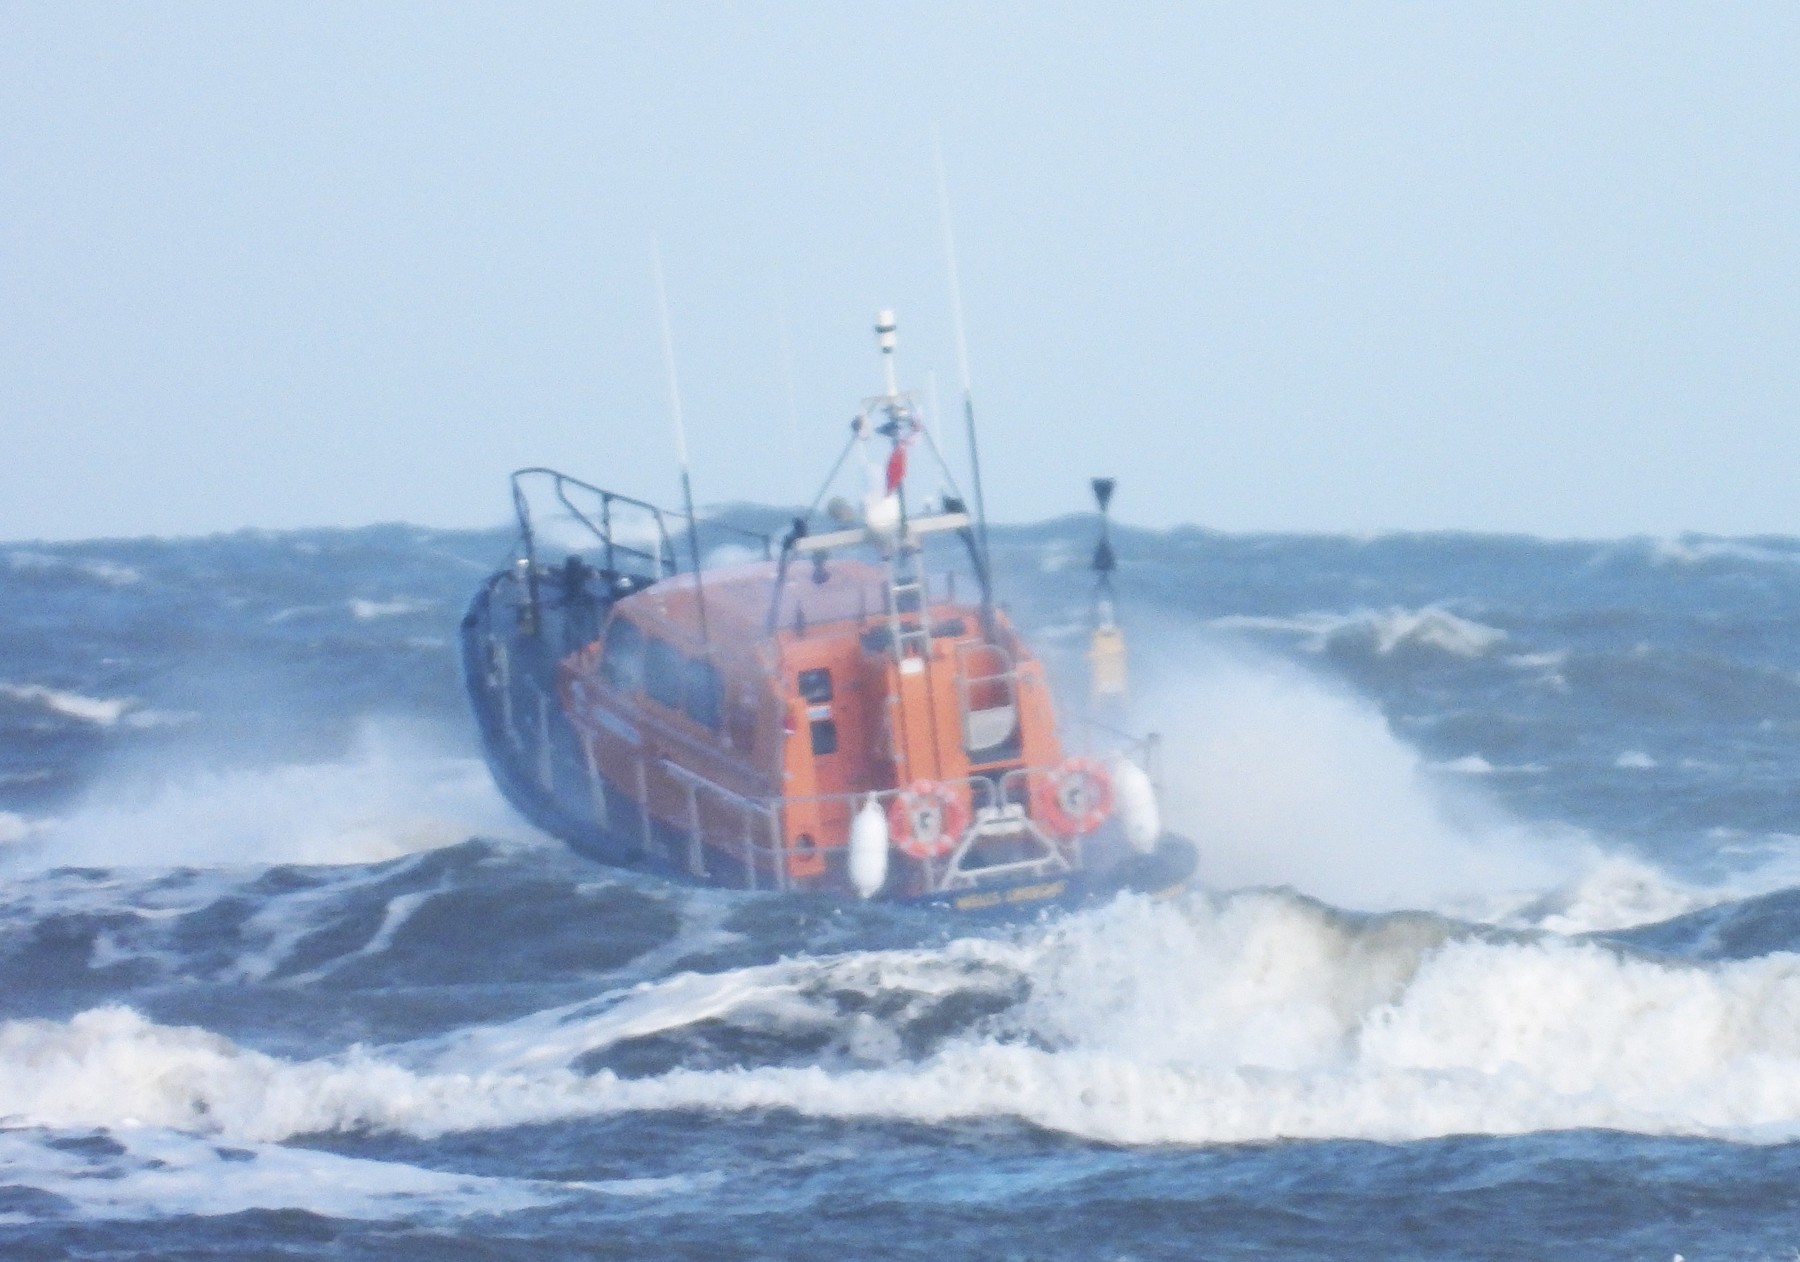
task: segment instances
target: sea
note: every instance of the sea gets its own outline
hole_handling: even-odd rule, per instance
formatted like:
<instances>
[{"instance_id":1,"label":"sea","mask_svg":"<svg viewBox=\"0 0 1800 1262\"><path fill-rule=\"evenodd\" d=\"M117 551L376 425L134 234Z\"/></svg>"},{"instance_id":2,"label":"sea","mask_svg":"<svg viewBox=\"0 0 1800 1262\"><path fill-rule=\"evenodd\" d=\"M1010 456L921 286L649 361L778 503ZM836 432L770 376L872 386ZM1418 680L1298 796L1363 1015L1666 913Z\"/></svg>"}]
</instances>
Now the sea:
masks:
<instances>
[{"instance_id":1,"label":"sea","mask_svg":"<svg viewBox=\"0 0 1800 1262\"><path fill-rule=\"evenodd\" d=\"M479 756L455 661L457 624L475 584L509 557L506 533L389 527L0 546L0 1257L7 1259L982 1259L1526 1259L1790 1262L1800 1256L1800 539L1695 537L1582 541L1460 534L1313 536L1115 529L1117 612L1131 648L1131 725L1161 733L1166 817L1201 853L1193 888L1009 922L815 898L701 889L584 860L531 828L500 799ZM1071 715L1083 709L1095 521L1075 518L993 531L998 594L1049 660Z\"/></svg>"}]
</instances>

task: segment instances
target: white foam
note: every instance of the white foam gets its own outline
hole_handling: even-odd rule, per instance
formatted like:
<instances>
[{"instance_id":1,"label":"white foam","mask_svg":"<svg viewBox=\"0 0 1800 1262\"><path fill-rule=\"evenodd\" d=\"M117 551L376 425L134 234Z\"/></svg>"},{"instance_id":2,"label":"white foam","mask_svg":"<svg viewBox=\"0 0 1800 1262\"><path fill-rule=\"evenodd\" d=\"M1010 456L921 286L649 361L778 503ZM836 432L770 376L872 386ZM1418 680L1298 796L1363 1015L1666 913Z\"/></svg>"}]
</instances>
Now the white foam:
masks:
<instances>
[{"instance_id":1,"label":"white foam","mask_svg":"<svg viewBox=\"0 0 1800 1262\"><path fill-rule=\"evenodd\" d=\"M1568 649L1510 655L1505 660L1507 664L1523 671L1536 672L1537 682L1557 692L1567 693L1570 689L1564 670L1569 657Z\"/></svg>"},{"instance_id":2,"label":"white foam","mask_svg":"<svg viewBox=\"0 0 1800 1262\"><path fill-rule=\"evenodd\" d=\"M1430 770L1477 776L1502 775L1542 775L1547 769L1544 764L1534 763L1512 764L1496 764L1479 754L1470 754L1455 759L1429 764Z\"/></svg>"},{"instance_id":3,"label":"white foam","mask_svg":"<svg viewBox=\"0 0 1800 1262\"><path fill-rule=\"evenodd\" d=\"M359 620L370 620L429 612L435 607L432 602L406 597L396 597L385 601L356 598L348 601L348 607L353 616Z\"/></svg>"},{"instance_id":4,"label":"white foam","mask_svg":"<svg viewBox=\"0 0 1800 1262\"><path fill-rule=\"evenodd\" d=\"M565 1064L592 1049L685 1027L743 1009L747 1006L789 1005L796 993L801 970L789 962L716 974L685 973L655 982L641 983L627 992L538 1013L497 1026L476 1028L442 1041L432 1049L431 1064L440 1069L452 1068L471 1073L524 1070Z\"/></svg>"},{"instance_id":5,"label":"white foam","mask_svg":"<svg viewBox=\"0 0 1800 1262\"><path fill-rule=\"evenodd\" d=\"M291 958L296 947L340 911L350 891L364 882L359 866L340 869L340 878L262 899L256 911L236 931L242 944L233 957L227 980L253 983L268 978ZM292 977L292 983L301 984L323 977L355 959L374 956L387 949L402 926L417 910L444 889L441 885L389 898L376 931L360 948L331 958L317 967ZM96 943L96 953L109 942L104 936ZM93 963L96 968L103 962L97 958Z\"/></svg>"},{"instance_id":6,"label":"white foam","mask_svg":"<svg viewBox=\"0 0 1800 1262\"><path fill-rule=\"evenodd\" d=\"M810 1115L936 1122L1001 1115L1109 1143L1209 1143L1300 1137L1406 1138L1588 1127L1761 1141L1800 1136L1800 956L1785 954L1708 966L1675 964L1554 937L1489 940L1431 915L1352 918L1277 892L1161 904L1133 898L1024 932L1014 941L808 959L635 990L633 1003L579 1017L559 1009L539 1057L528 1039L464 1039L434 1068L408 1068L394 1055L354 1049L329 1060L290 1063L200 1031L157 1026L122 1008L97 1009L68 1020L0 1023L0 1112L53 1127L149 1125L255 1143L311 1132L365 1128L429 1135L631 1110L788 1108ZM629 1080L567 1068L581 1051L673 1022L710 1020L878 1023L868 1010L832 1015L828 997L845 989L968 986L971 967L1023 978L1028 996L989 1026L971 1028L923 1062L904 1059L898 1038L861 1040L877 1062L690 1071Z\"/></svg>"},{"instance_id":7,"label":"white foam","mask_svg":"<svg viewBox=\"0 0 1800 1262\"><path fill-rule=\"evenodd\" d=\"M759 563L763 560L764 554L761 548L742 543L733 542L717 544L706 551L703 558L703 566L708 569Z\"/></svg>"},{"instance_id":8,"label":"white foam","mask_svg":"<svg viewBox=\"0 0 1800 1262\"><path fill-rule=\"evenodd\" d=\"M1470 754L1451 760L1432 764L1432 769L1471 775L1490 775L1495 773L1496 767L1480 754Z\"/></svg>"},{"instance_id":9,"label":"white foam","mask_svg":"<svg viewBox=\"0 0 1800 1262\"><path fill-rule=\"evenodd\" d=\"M311 618L329 614L337 608L333 605L303 605L283 608L270 615L267 620L271 624L278 624L300 618Z\"/></svg>"},{"instance_id":10,"label":"white foam","mask_svg":"<svg viewBox=\"0 0 1800 1262\"><path fill-rule=\"evenodd\" d=\"M1456 656L1469 657L1481 656L1507 638L1504 631L1458 616L1436 605L1416 611L1390 610L1369 620L1375 633L1378 652L1387 656L1403 645L1431 647Z\"/></svg>"},{"instance_id":11,"label":"white foam","mask_svg":"<svg viewBox=\"0 0 1800 1262\"><path fill-rule=\"evenodd\" d=\"M95 698L76 693L33 684L0 683L0 695L22 703L35 705L48 711L103 727L113 726L137 702L128 698Z\"/></svg>"},{"instance_id":12,"label":"white foam","mask_svg":"<svg viewBox=\"0 0 1800 1262\"><path fill-rule=\"evenodd\" d=\"M41 1132L0 1131L0 1173L7 1183L38 1188L68 1201L77 1215L91 1219L124 1220L182 1215L217 1216L259 1209L297 1209L335 1218L383 1220L509 1212L554 1202L557 1189L527 1181L446 1173L390 1161L359 1160L323 1152L263 1144L224 1150L196 1137L172 1130L126 1125L113 1130L109 1137L126 1151L100 1156L53 1146Z\"/></svg>"},{"instance_id":13,"label":"white foam","mask_svg":"<svg viewBox=\"0 0 1800 1262\"><path fill-rule=\"evenodd\" d=\"M1045 544L1040 551L1038 563L1039 573L1056 574L1074 568L1081 560L1076 546L1068 540L1058 539Z\"/></svg>"},{"instance_id":14,"label":"white foam","mask_svg":"<svg viewBox=\"0 0 1800 1262\"><path fill-rule=\"evenodd\" d=\"M1800 551L1770 547L1741 540L1691 535L1670 539L1650 540L1650 553L1653 563L1690 566L1721 559L1745 561L1761 564L1792 565L1800 562Z\"/></svg>"},{"instance_id":15,"label":"white foam","mask_svg":"<svg viewBox=\"0 0 1800 1262\"><path fill-rule=\"evenodd\" d=\"M1395 608L1344 613L1315 612L1289 617L1229 615L1213 619L1208 625L1218 629L1281 632L1303 636L1310 651L1321 652L1336 639L1351 634L1369 635L1377 653L1386 657L1402 647L1429 648L1460 657L1480 657L1506 640L1506 632L1458 615L1436 604L1414 610Z\"/></svg>"},{"instance_id":16,"label":"white foam","mask_svg":"<svg viewBox=\"0 0 1800 1262\"><path fill-rule=\"evenodd\" d=\"M1658 765L1655 759L1646 753L1636 750L1628 750L1620 754L1615 761L1614 766L1619 769L1629 769L1634 770L1653 769Z\"/></svg>"},{"instance_id":17,"label":"white foam","mask_svg":"<svg viewBox=\"0 0 1800 1262\"><path fill-rule=\"evenodd\" d=\"M1564 649L1511 655L1505 659L1508 665L1529 670L1559 669L1567 663L1570 651Z\"/></svg>"},{"instance_id":18,"label":"white foam","mask_svg":"<svg viewBox=\"0 0 1800 1262\"><path fill-rule=\"evenodd\" d=\"M189 726L199 721L200 713L192 711L166 711L146 709L132 711L123 717L124 725L130 728L144 730Z\"/></svg>"},{"instance_id":19,"label":"white foam","mask_svg":"<svg viewBox=\"0 0 1800 1262\"><path fill-rule=\"evenodd\" d=\"M129 566L99 558L67 557L27 551L13 551L8 554L9 565L16 572L26 572L73 573L109 586L120 587L131 585L141 581L141 574Z\"/></svg>"},{"instance_id":20,"label":"white foam","mask_svg":"<svg viewBox=\"0 0 1800 1262\"><path fill-rule=\"evenodd\" d=\"M785 1107L824 1115L897 1117L926 1122L999 1114L1090 1138L1128 1143L1243 1141L1295 1136L1395 1139L1595 1126L1663 1133L1769 1138L1800 1133L1800 960L1788 955L1713 968L1670 967L1568 942L1496 943L1449 937L1446 925L1421 916L1360 925L1294 900L1265 895L1237 897L1221 907L1126 904L1055 927L1025 953L1033 996L1013 1015L1019 1039L965 1038L924 1063L834 1073L819 1067L692 1074L589 1087L612 1107Z\"/></svg>"},{"instance_id":21,"label":"white foam","mask_svg":"<svg viewBox=\"0 0 1800 1262\"><path fill-rule=\"evenodd\" d=\"M1488 918L1495 923L1542 929L1565 935L1596 933L1655 923L1744 895L1737 887L1700 888L1683 884L1642 861L1619 855L1594 856L1587 871L1559 888L1511 907L1496 907Z\"/></svg>"},{"instance_id":22,"label":"white foam","mask_svg":"<svg viewBox=\"0 0 1800 1262\"><path fill-rule=\"evenodd\" d=\"M254 865L273 863L370 863L460 842L477 835L531 840L541 836L511 813L495 789L484 765L477 759L449 756L413 745L394 734L370 728L353 756L341 761L235 770L99 786L73 814L45 823L27 846L14 851L12 860L41 866Z\"/></svg>"}]
</instances>

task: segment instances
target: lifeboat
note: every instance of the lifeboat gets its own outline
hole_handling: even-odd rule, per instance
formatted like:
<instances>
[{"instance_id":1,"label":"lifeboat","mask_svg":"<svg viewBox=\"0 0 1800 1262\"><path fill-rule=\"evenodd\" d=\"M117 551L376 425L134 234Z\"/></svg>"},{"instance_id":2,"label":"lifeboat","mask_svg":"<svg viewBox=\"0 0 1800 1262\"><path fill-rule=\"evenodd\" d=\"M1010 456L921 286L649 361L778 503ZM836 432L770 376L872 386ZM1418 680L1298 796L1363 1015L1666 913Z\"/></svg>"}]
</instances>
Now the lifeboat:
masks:
<instances>
[{"instance_id":1,"label":"lifeboat","mask_svg":"<svg viewBox=\"0 0 1800 1262\"><path fill-rule=\"evenodd\" d=\"M465 679L487 761L503 794L534 824L596 860L731 888L940 904L961 912L1013 911L1182 886L1196 864L1192 845L1162 830L1156 795L1156 742L1098 728L1061 733L1044 667L993 598L984 535L940 460L936 498L919 498L916 452L937 453L912 397L894 389L891 317L883 316L887 392L864 402L826 488L780 539L625 496L547 468L522 469L511 476L519 532L514 557L479 588L460 627ZM862 471L861 489L827 500L837 478Z\"/></svg>"}]
</instances>

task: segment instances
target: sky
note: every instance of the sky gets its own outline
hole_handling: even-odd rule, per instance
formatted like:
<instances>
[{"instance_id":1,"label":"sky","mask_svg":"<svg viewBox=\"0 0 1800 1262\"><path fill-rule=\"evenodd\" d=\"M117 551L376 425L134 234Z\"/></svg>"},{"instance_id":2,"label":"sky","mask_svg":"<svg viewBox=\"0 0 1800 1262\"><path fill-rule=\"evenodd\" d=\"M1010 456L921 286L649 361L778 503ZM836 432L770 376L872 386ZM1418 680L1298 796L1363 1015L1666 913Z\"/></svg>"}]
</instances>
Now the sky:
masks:
<instances>
[{"instance_id":1,"label":"sky","mask_svg":"<svg viewBox=\"0 0 1800 1262\"><path fill-rule=\"evenodd\" d=\"M932 144L940 139L958 247L988 504L996 521L1028 521L1086 509L1088 475L1117 476L1116 515L1133 524L1255 531L1475 530L1566 536L1800 532L1800 6L1784 4L918 4L0 3L0 539L63 539L403 521L444 527L500 524L510 469L540 463L665 503L678 499L650 253L660 241L698 500L807 501L861 401L881 384L871 325L879 307L898 311L900 377L942 405L941 442L960 454L959 385Z\"/></svg>"}]
</instances>

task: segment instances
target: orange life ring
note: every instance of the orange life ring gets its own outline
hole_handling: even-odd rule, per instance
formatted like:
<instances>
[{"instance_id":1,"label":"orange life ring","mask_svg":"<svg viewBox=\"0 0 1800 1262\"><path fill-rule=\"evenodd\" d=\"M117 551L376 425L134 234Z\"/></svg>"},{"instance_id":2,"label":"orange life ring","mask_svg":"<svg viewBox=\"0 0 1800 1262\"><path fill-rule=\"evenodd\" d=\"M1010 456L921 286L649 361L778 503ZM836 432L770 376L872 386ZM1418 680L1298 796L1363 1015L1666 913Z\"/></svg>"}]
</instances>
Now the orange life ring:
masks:
<instances>
[{"instance_id":1,"label":"orange life ring","mask_svg":"<svg viewBox=\"0 0 1800 1262\"><path fill-rule=\"evenodd\" d=\"M968 813L960 798L947 787L922 778L904 788L890 800L888 808L889 833L893 843L904 853L916 859L936 858L948 853L959 843L968 824Z\"/></svg>"},{"instance_id":2,"label":"orange life ring","mask_svg":"<svg viewBox=\"0 0 1800 1262\"><path fill-rule=\"evenodd\" d=\"M1035 815L1053 833L1062 836L1073 836L1093 832L1107 817L1113 808L1113 789L1110 777L1101 763L1091 758L1075 757L1048 773L1034 778Z\"/></svg>"}]
</instances>

